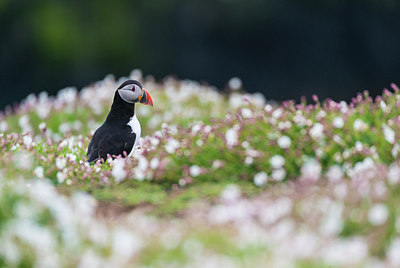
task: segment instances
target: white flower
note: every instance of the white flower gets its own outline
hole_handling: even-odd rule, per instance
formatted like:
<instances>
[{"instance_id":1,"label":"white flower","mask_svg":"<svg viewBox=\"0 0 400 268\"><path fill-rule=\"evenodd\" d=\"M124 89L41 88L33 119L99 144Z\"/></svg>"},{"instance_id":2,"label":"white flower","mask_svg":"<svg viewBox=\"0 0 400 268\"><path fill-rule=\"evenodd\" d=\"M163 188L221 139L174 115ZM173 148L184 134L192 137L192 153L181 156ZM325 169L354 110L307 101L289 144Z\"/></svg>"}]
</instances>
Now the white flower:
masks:
<instances>
[{"instance_id":1,"label":"white flower","mask_svg":"<svg viewBox=\"0 0 400 268\"><path fill-rule=\"evenodd\" d=\"M39 178L44 178L44 168L41 166L39 166L35 168L33 172L35 176L37 176Z\"/></svg>"},{"instance_id":2,"label":"white flower","mask_svg":"<svg viewBox=\"0 0 400 268\"><path fill-rule=\"evenodd\" d=\"M336 143L341 143L342 141L341 137L339 135L335 135L334 134L333 139Z\"/></svg>"},{"instance_id":3,"label":"white flower","mask_svg":"<svg viewBox=\"0 0 400 268\"><path fill-rule=\"evenodd\" d=\"M389 108L383 100L381 100L380 105L380 106L382 110L382 111L386 113L390 111L390 106Z\"/></svg>"},{"instance_id":4,"label":"white flower","mask_svg":"<svg viewBox=\"0 0 400 268\"><path fill-rule=\"evenodd\" d=\"M375 194L377 198L385 198L387 193L387 189L386 185L384 181L379 181L374 184L374 194Z\"/></svg>"},{"instance_id":5,"label":"white flower","mask_svg":"<svg viewBox=\"0 0 400 268\"><path fill-rule=\"evenodd\" d=\"M200 147L205 143L200 139L196 141L196 145Z\"/></svg>"},{"instance_id":6,"label":"white flower","mask_svg":"<svg viewBox=\"0 0 400 268\"><path fill-rule=\"evenodd\" d=\"M322 257L326 262L331 263L335 266L342 267L357 267L359 263L364 263L362 262L368 255L368 245L364 239L356 237L357 238L341 239L336 239L327 244L325 247L321 248Z\"/></svg>"},{"instance_id":7,"label":"white flower","mask_svg":"<svg viewBox=\"0 0 400 268\"><path fill-rule=\"evenodd\" d=\"M31 136L29 135L27 135L23 137L23 141L25 145L26 146L28 147L32 144L33 140Z\"/></svg>"},{"instance_id":8,"label":"white flower","mask_svg":"<svg viewBox=\"0 0 400 268\"><path fill-rule=\"evenodd\" d=\"M138 169L135 169L135 179L139 181L143 181L144 180L146 175L144 171L140 169L136 168Z\"/></svg>"},{"instance_id":9,"label":"white flower","mask_svg":"<svg viewBox=\"0 0 400 268\"><path fill-rule=\"evenodd\" d=\"M400 237L397 237L397 238L393 240L389 249L387 253L387 258L392 266L393 267L399 267L400 265L400 253L399 255L400 249Z\"/></svg>"},{"instance_id":10,"label":"white flower","mask_svg":"<svg viewBox=\"0 0 400 268\"><path fill-rule=\"evenodd\" d=\"M350 151L346 149L346 150L343 151L343 158L346 159L350 156Z\"/></svg>"},{"instance_id":11,"label":"white flower","mask_svg":"<svg viewBox=\"0 0 400 268\"><path fill-rule=\"evenodd\" d=\"M321 110L321 112L320 110L316 116L318 120L324 118L326 116L326 112L323 110Z\"/></svg>"},{"instance_id":12,"label":"white flower","mask_svg":"<svg viewBox=\"0 0 400 268\"><path fill-rule=\"evenodd\" d=\"M181 186L185 186L186 184L186 180L182 178L180 180L179 178L178 184Z\"/></svg>"},{"instance_id":13,"label":"white flower","mask_svg":"<svg viewBox=\"0 0 400 268\"><path fill-rule=\"evenodd\" d=\"M278 126L279 130L285 130L290 129L290 128L292 125L293 124L289 121L285 121L283 122L279 122Z\"/></svg>"},{"instance_id":14,"label":"white flower","mask_svg":"<svg viewBox=\"0 0 400 268\"><path fill-rule=\"evenodd\" d=\"M250 103L258 108L260 108L264 107L266 100L263 94L259 93L255 93L251 94L247 94L245 95Z\"/></svg>"},{"instance_id":15,"label":"white flower","mask_svg":"<svg viewBox=\"0 0 400 268\"><path fill-rule=\"evenodd\" d=\"M11 147L11 151L13 151L17 150L20 146L19 144L16 144Z\"/></svg>"},{"instance_id":16,"label":"white flower","mask_svg":"<svg viewBox=\"0 0 400 268\"><path fill-rule=\"evenodd\" d=\"M157 138L151 137L150 140L151 145L155 147L155 146L159 146L158 145L160 142L161 141Z\"/></svg>"},{"instance_id":17,"label":"white flower","mask_svg":"<svg viewBox=\"0 0 400 268\"><path fill-rule=\"evenodd\" d=\"M138 236L133 233L122 227L118 227L114 230L112 240L113 238L112 246L113 252L113 256L122 260L126 259L131 258L142 248L144 243Z\"/></svg>"},{"instance_id":18,"label":"white flower","mask_svg":"<svg viewBox=\"0 0 400 268\"><path fill-rule=\"evenodd\" d=\"M195 123L192 127L191 131L193 135L194 135L201 130L202 124L200 123Z\"/></svg>"},{"instance_id":19,"label":"white flower","mask_svg":"<svg viewBox=\"0 0 400 268\"><path fill-rule=\"evenodd\" d=\"M246 104L244 100L243 99L243 95L241 94L235 93L231 93L229 97L229 105L233 108L237 108L241 106Z\"/></svg>"},{"instance_id":20,"label":"white flower","mask_svg":"<svg viewBox=\"0 0 400 268\"><path fill-rule=\"evenodd\" d=\"M248 141L243 141L241 145L242 145L242 147L246 149L250 148L250 145Z\"/></svg>"},{"instance_id":21,"label":"white flower","mask_svg":"<svg viewBox=\"0 0 400 268\"><path fill-rule=\"evenodd\" d=\"M253 114L251 110L247 108L243 108L241 109L241 113L244 119L245 118L249 118L253 117Z\"/></svg>"},{"instance_id":22,"label":"white flower","mask_svg":"<svg viewBox=\"0 0 400 268\"><path fill-rule=\"evenodd\" d=\"M279 108L278 108L272 113L272 117L276 119L280 118L282 114L282 110Z\"/></svg>"},{"instance_id":23,"label":"white flower","mask_svg":"<svg viewBox=\"0 0 400 268\"><path fill-rule=\"evenodd\" d=\"M1 121L0 124L0 132L4 132L8 130L8 123L5 121Z\"/></svg>"},{"instance_id":24,"label":"white flower","mask_svg":"<svg viewBox=\"0 0 400 268\"><path fill-rule=\"evenodd\" d=\"M65 173L64 171L66 170L57 172L56 176L57 178L58 183L63 183L67 177L66 171Z\"/></svg>"},{"instance_id":25,"label":"white flower","mask_svg":"<svg viewBox=\"0 0 400 268\"><path fill-rule=\"evenodd\" d=\"M386 141L392 144L396 143L395 142L395 133L390 127L385 124L383 124L383 130L384 136Z\"/></svg>"},{"instance_id":26,"label":"white flower","mask_svg":"<svg viewBox=\"0 0 400 268\"><path fill-rule=\"evenodd\" d=\"M160 162L158 158L153 158L150 162L150 168L153 169L157 169L159 165Z\"/></svg>"},{"instance_id":27,"label":"white flower","mask_svg":"<svg viewBox=\"0 0 400 268\"><path fill-rule=\"evenodd\" d=\"M321 139L323 136L323 132L324 128L322 124L318 123L317 123L310 129L309 133L312 138L316 140Z\"/></svg>"},{"instance_id":28,"label":"white flower","mask_svg":"<svg viewBox=\"0 0 400 268\"><path fill-rule=\"evenodd\" d=\"M148 161L145 157L141 156L140 156L138 160L138 163L137 168L144 171L148 168Z\"/></svg>"},{"instance_id":29,"label":"white flower","mask_svg":"<svg viewBox=\"0 0 400 268\"><path fill-rule=\"evenodd\" d=\"M180 147L180 143L176 139L170 138L165 146L166 151L171 154L175 153L176 149L178 149Z\"/></svg>"},{"instance_id":30,"label":"white flower","mask_svg":"<svg viewBox=\"0 0 400 268\"><path fill-rule=\"evenodd\" d=\"M261 153L259 151L252 149L248 149L245 151L246 155L251 157L256 158L261 156Z\"/></svg>"},{"instance_id":31,"label":"white flower","mask_svg":"<svg viewBox=\"0 0 400 268\"><path fill-rule=\"evenodd\" d=\"M343 226L342 214L343 210L343 206L342 204L338 202L338 203L333 202L329 204L328 204L325 210L326 210L326 215L322 222L320 226L320 231L326 235L335 235L339 233L342 230Z\"/></svg>"},{"instance_id":32,"label":"white flower","mask_svg":"<svg viewBox=\"0 0 400 268\"><path fill-rule=\"evenodd\" d=\"M283 136L279 138L277 142L280 148L285 149L289 148L291 144L291 139L287 136Z\"/></svg>"},{"instance_id":33,"label":"white flower","mask_svg":"<svg viewBox=\"0 0 400 268\"><path fill-rule=\"evenodd\" d=\"M334 193L335 197L339 199L343 199L347 196L348 192L347 185L344 183L338 183L334 188Z\"/></svg>"},{"instance_id":34,"label":"white flower","mask_svg":"<svg viewBox=\"0 0 400 268\"><path fill-rule=\"evenodd\" d=\"M163 133L159 130L157 130L153 135L154 138L162 138L163 137Z\"/></svg>"},{"instance_id":35,"label":"white flower","mask_svg":"<svg viewBox=\"0 0 400 268\"><path fill-rule=\"evenodd\" d=\"M360 119L356 119L353 124L353 128L357 131L362 131L366 130L368 126L365 122Z\"/></svg>"},{"instance_id":36,"label":"white flower","mask_svg":"<svg viewBox=\"0 0 400 268\"><path fill-rule=\"evenodd\" d=\"M189 172L192 177L196 177L200 175L201 171L201 168L199 166L195 165L194 165L190 167Z\"/></svg>"},{"instance_id":37,"label":"white flower","mask_svg":"<svg viewBox=\"0 0 400 268\"><path fill-rule=\"evenodd\" d=\"M264 108L264 111L268 113L268 112L272 111L272 106L270 104L266 104Z\"/></svg>"},{"instance_id":38,"label":"white flower","mask_svg":"<svg viewBox=\"0 0 400 268\"><path fill-rule=\"evenodd\" d=\"M257 173L254 177L254 184L257 186L261 186L266 184L268 180L268 176L266 172L261 172Z\"/></svg>"},{"instance_id":39,"label":"white flower","mask_svg":"<svg viewBox=\"0 0 400 268\"><path fill-rule=\"evenodd\" d=\"M228 83L229 88L233 90L238 90L242 87L242 83L241 79L237 77L234 77L230 79Z\"/></svg>"},{"instance_id":40,"label":"white flower","mask_svg":"<svg viewBox=\"0 0 400 268\"><path fill-rule=\"evenodd\" d=\"M221 198L225 201L234 201L240 198L241 194L241 190L240 189L237 185L233 184L228 184L223 190L221 194Z\"/></svg>"},{"instance_id":41,"label":"white flower","mask_svg":"<svg viewBox=\"0 0 400 268\"><path fill-rule=\"evenodd\" d=\"M400 166L396 164L392 164L389 168L389 169L387 177L389 183L393 185L394 184L398 184L400 181Z\"/></svg>"},{"instance_id":42,"label":"white flower","mask_svg":"<svg viewBox=\"0 0 400 268\"><path fill-rule=\"evenodd\" d=\"M270 163L271 165L274 169L278 169L282 168L285 163L285 159L280 155L276 155L274 156L270 159Z\"/></svg>"},{"instance_id":43,"label":"white flower","mask_svg":"<svg viewBox=\"0 0 400 268\"><path fill-rule=\"evenodd\" d=\"M61 170L61 169L65 168L66 164L66 159L63 157L58 157L56 160L56 167Z\"/></svg>"},{"instance_id":44,"label":"white flower","mask_svg":"<svg viewBox=\"0 0 400 268\"><path fill-rule=\"evenodd\" d=\"M214 169L218 169L222 167L223 167L224 163L223 161L219 160L214 160L212 164L212 168Z\"/></svg>"},{"instance_id":45,"label":"white flower","mask_svg":"<svg viewBox=\"0 0 400 268\"><path fill-rule=\"evenodd\" d=\"M305 117L300 113L297 113L293 118L293 120L296 124L297 126L302 127L306 125L307 121Z\"/></svg>"},{"instance_id":46,"label":"white flower","mask_svg":"<svg viewBox=\"0 0 400 268\"><path fill-rule=\"evenodd\" d=\"M326 174L327 179L332 182L336 182L340 181L343 177L343 172L339 165L334 165L330 167Z\"/></svg>"},{"instance_id":47,"label":"white flower","mask_svg":"<svg viewBox=\"0 0 400 268\"><path fill-rule=\"evenodd\" d=\"M319 158L321 158L325 155L327 154L324 152L322 148L317 148L315 151L315 155Z\"/></svg>"},{"instance_id":48,"label":"white flower","mask_svg":"<svg viewBox=\"0 0 400 268\"><path fill-rule=\"evenodd\" d=\"M77 96L78 92L76 88L74 87L68 87L63 89L62 89L58 92L57 97L57 99L61 100L66 103L73 103L75 100Z\"/></svg>"},{"instance_id":49,"label":"white flower","mask_svg":"<svg viewBox=\"0 0 400 268\"><path fill-rule=\"evenodd\" d=\"M33 129L32 128L29 121L30 120L28 115L24 114L26 115L21 116L18 121L19 126L22 128L22 132L29 132Z\"/></svg>"},{"instance_id":50,"label":"white flower","mask_svg":"<svg viewBox=\"0 0 400 268\"><path fill-rule=\"evenodd\" d=\"M63 122L65 123L60 124L59 128L59 132L63 133L67 133L71 131L72 129L71 124L67 122Z\"/></svg>"},{"instance_id":51,"label":"white flower","mask_svg":"<svg viewBox=\"0 0 400 268\"><path fill-rule=\"evenodd\" d=\"M71 161L73 162L76 161L77 157L76 155L71 153L67 153L66 155L66 159L67 158Z\"/></svg>"},{"instance_id":52,"label":"white flower","mask_svg":"<svg viewBox=\"0 0 400 268\"><path fill-rule=\"evenodd\" d=\"M86 267L101 267L103 263L104 265L105 260L97 254L96 254L94 250L90 249L86 249L82 254L80 258L79 263L77 267L81 268Z\"/></svg>"},{"instance_id":53,"label":"white flower","mask_svg":"<svg viewBox=\"0 0 400 268\"><path fill-rule=\"evenodd\" d=\"M359 141L358 140L355 144L356 151L360 152L361 150L362 152L363 147L362 143Z\"/></svg>"},{"instance_id":54,"label":"white flower","mask_svg":"<svg viewBox=\"0 0 400 268\"><path fill-rule=\"evenodd\" d=\"M333 157L333 158L336 162L340 162L344 159L343 158L340 152L336 152Z\"/></svg>"},{"instance_id":55,"label":"white flower","mask_svg":"<svg viewBox=\"0 0 400 268\"><path fill-rule=\"evenodd\" d=\"M40 131L42 131L43 132L46 128L47 127L45 122L41 122L38 127L39 127Z\"/></svg>"},{"instance_id":56,"label":"white flower","mask_svg":"<svg viewBox=\"0 0 400 268\"><path fill-rule=\"evenodd\" d=\"M229 129L228 129L225 135L226 142L228 146L228 147L232 147L238 143L238 134L236 129L232 128L231 128Z\"/></svg>"},{"instance_id":57,"label":"white flower","mask_svg":"<svg viewBox=\"0 0 400 268\"><path fill-rule=\"evenodd\" d=\"M381 225L385 223L388 217L389 213L388 209L386 205L381 203L377 203L379 204L374 204L370 210L369 211L368 215L368 219L371 224L375 226Z\"/></svg>"},{"instance_id":58,"label":"white flower","mask_svg":"<svg viewBox=\"0 0 400 268\"><path fill-rule=\"evenodd\" d=\"M345 101L341 101L340 103L341 109L340 108L341 113L345 114L345 112L346 114L348 110L348 106L346 102Z\"/></svg>"},{"instance_id":59,"label":"white flower","mask_svg":"<svg viewBox=\"0 0 400 268\"><path fill-rule=\"evenodd\" d=\"M118 158L114 160L113 165L112 174L114 178L117 183L121 182L122 180L126 178L127 174L128 173L124 170L125 164L125 160L121 159L122 158Z\"/></svg>"},{"instance_id":60,"label":"white flower","mask_svg":"<svg viewBox=\"0 0 400 268\"><path fill-rule=\"evenodd\" d=\"M32 154L28 152L18 152L14 158L14 162L17 167L22 169L27 170L32 168L33 161L34 159Z\"/></svg>"},{"instance_id":61,"label":"white flower","mask_svg":"<svg viewBox=\"0 0 400 268\"><path fill-rule=\"evenodd\" d=\"M314 159L310 159L304 163L301 169L301 177L304 179L312 181L316 181L320 179L322 169L320 163L318 162Z\"/></svg>"},{"instance_id":62,"label":"white flower","mask_svg":"<svg viewBox=\"0 0 400 268\"><path fill-rule=\"evenodd\" d=\"M286 170L281 168L279 169L277 169L273 170L271 176L273 180L278 181L282 181L286 176Z\"/></svg>"},{"instance_id":63,"label":"white flower","mask_svg":"<svg viewBox=\"0 0 400 268\"><path fill-rule=\"evenodd\" d=\"M393 149L392 147L391 153L393 157L393 158L397 158L398 154L400 150L400 146L397 142L395 145L394 143Z\"/></svg>"},{"instance_id":64,"label":"white flower","mask_svg":"<svg viewBox=\"0 0 400 268\"><path fill-rule=\"evenodd\" d=\"M244 161L246 165L251 165L253 162L253 158L249 156L248 155L245 159L245 161Z\"/></svg>"},{"instance_id":65,"label":"white flower","mask_svg":"<svg viewBox=\"0 0 400 268\"><path fill-rule=\"evenodd\" d=\"M270 200L269 202L265 203L265 209L263 209L258 212L258 216L261 222L266 225L271 225L291 212L293 207L293 203L290 198L286 197L281 197L275 200ZM277 235L279 236L274 236L274 238L281 236L282 234ZM281 227L274 230L278 230L282 228L283 227ZM278 224L277 225L281 225L281 222ZM287 230L283 231L285 232L289 230ZM284 229L288 226L285 226Z\"/></svg>"},{"instance_id":66,"label":"white flower","mask_svg":"<svg viewBox=\"0 0 400 268\"><path fill-rule=\"evenodd\" d=\"M333 125L335 128L339 128L339 129L343 128L344 124L344 121L342 117L337 116L337 118L336 116L333 120Z\"/></svg>"}]
</instances>

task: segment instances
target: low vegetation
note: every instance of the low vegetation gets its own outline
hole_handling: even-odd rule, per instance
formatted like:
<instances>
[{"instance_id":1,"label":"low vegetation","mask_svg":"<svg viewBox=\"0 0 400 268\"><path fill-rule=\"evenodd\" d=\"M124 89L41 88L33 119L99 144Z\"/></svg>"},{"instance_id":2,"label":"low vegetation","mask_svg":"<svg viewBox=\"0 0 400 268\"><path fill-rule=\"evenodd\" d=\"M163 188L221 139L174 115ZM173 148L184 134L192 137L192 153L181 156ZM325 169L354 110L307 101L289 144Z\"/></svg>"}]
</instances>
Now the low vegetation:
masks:
<instances>
[{"instance_id":1,"label":"low vegetation","mask_svg":"<svg viewBox=\"0 0 400 268\"><path fill-rule=\"evenodd\" d=\"M94 131L103 121L108 112L116 88L125 78L117 80L110 76L79 91L73 88L62 89L55 98L44 93L29 96L17 107L9 108L0 114L0 266L121 267L134 264L149 267L181 266L186 267L314 267L359 267L372 264L396 267L400 265L400 165L399 161L400 95L398 87L394 84L380 96L374 99L365 92L356 96L350 103L327 100L320 102L315 95L313 103L286 101L279 104L266 101L262 95L242 93L240 80L236 78L230 80L225 93L218 93L215 88L190 81L181 81L169 78L160 83L141 77L140 71L133 71L129 77L142 80L154 100L154 108L136 104L136 112L142 127L142 140L133 157L110 159L90 165L86 162L86 148Z\"/></svg>"}]
</instances>

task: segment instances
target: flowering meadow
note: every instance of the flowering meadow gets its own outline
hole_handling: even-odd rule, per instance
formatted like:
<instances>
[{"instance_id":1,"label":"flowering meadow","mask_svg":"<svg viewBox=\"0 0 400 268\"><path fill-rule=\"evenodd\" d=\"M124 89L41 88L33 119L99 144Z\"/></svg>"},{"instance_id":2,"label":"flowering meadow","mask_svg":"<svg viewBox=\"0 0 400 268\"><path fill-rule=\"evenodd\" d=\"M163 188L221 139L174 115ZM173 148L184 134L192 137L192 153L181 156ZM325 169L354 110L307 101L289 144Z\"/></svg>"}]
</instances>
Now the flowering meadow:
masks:
<instances>
[{"instance_id":1,"label":"flowering meadow","mask_svg":"<svg viewBox=\"0 0 400 268\"><path fill-rule=\"evenodd\" d=\"M372 99L366 91L356 96L350 103L327 100L321 101L314 95L312 103L287 101L281 103L269 102L260 94L243 93L240 79L232 77L223 93L211 86L168 78L159 84L136 69L129 76L116 80L112 75L83 89L69 88L60 90L57 96L50 96L45 92L29 96L19 104L0 112L0 266L13 267L270 267L400 267L400 89L394 83L378 97ZM94 132L103 122L108 112L116 89L127 78L141 80L154 101L154 107L136 104L136 113L142 127L142 140L132 158L127 159L120 157L89 165L86 161L86 149Z\"/></svg>"}]
</instances>

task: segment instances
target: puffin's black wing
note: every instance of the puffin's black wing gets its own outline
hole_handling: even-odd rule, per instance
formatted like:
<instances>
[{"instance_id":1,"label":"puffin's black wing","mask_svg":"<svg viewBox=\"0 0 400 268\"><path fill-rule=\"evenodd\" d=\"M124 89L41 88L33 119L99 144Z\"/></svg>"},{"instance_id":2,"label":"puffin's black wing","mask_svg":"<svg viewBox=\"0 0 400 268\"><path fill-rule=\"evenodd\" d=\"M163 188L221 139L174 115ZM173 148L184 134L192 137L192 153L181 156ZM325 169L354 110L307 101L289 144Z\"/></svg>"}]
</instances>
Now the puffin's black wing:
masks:
<instances>
[{"instance_id":1,"label":"puffin's black wing","mask_svg":"<svg viewBox=\"0 0 400 268\"><path fill-rule=\"evenodd\" d=\"M97 135L98 131L96 131L93 136L89 144L87 152L87 161L90 163L95 161L101 158L99 156L98 153L98 149L97 147L98 139Z\"/></svg>"},{"instance_id":2,"label":"puffin's black wing","mask_svg":"<svg viewBox=\"0 0 400 268\"><path fill-rule=\"evenodd\" d=\"M95 133L92 138L87 151L88 162L92 162L102 158L103 159L107 159L107 154L112 156L123 155L124 150L128 155L133 148L136 138L136 134L131 132L131 128L127 126L126 128L122 129L115 129L111 131L107 128L100 127Z\"/></svg>"},{"instance_id":3,"label":"puffin's black wing","mask_svg":"<svg viewBox=\"0 0 400 268\"><path fill-rule=\"evenodd\" d=\"M100 158L106 159L108 154L112 156L123 155L124 150L128 155L130 153L133 147L136 138L136 134L134 133L129 133L129 135L122 135L118 133L109 133L102 141L99 145L98 148L98 154Z\"/></svg>"}]
</instances>

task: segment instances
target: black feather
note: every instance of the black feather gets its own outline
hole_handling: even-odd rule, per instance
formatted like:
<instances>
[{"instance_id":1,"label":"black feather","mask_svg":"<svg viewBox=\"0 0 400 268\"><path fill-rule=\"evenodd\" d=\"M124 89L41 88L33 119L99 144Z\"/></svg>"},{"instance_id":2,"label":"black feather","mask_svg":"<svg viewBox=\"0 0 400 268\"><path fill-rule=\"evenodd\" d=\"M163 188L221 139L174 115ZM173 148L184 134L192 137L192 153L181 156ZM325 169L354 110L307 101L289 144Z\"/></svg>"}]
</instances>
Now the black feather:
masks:
<instances>
[{"instance_id":1,"label":"black feather","mask_svg":"<svg viewBox=\"0 0 400 268\"><path fill-rule=\"evenodd\" d=\"M125 86L130 84L134 84L138 85L141 89L143 88L142 84L138 81L134 80L128 80L124 82L117 88L119 89L123 88Z\"/></svg>"}]
</instances>

